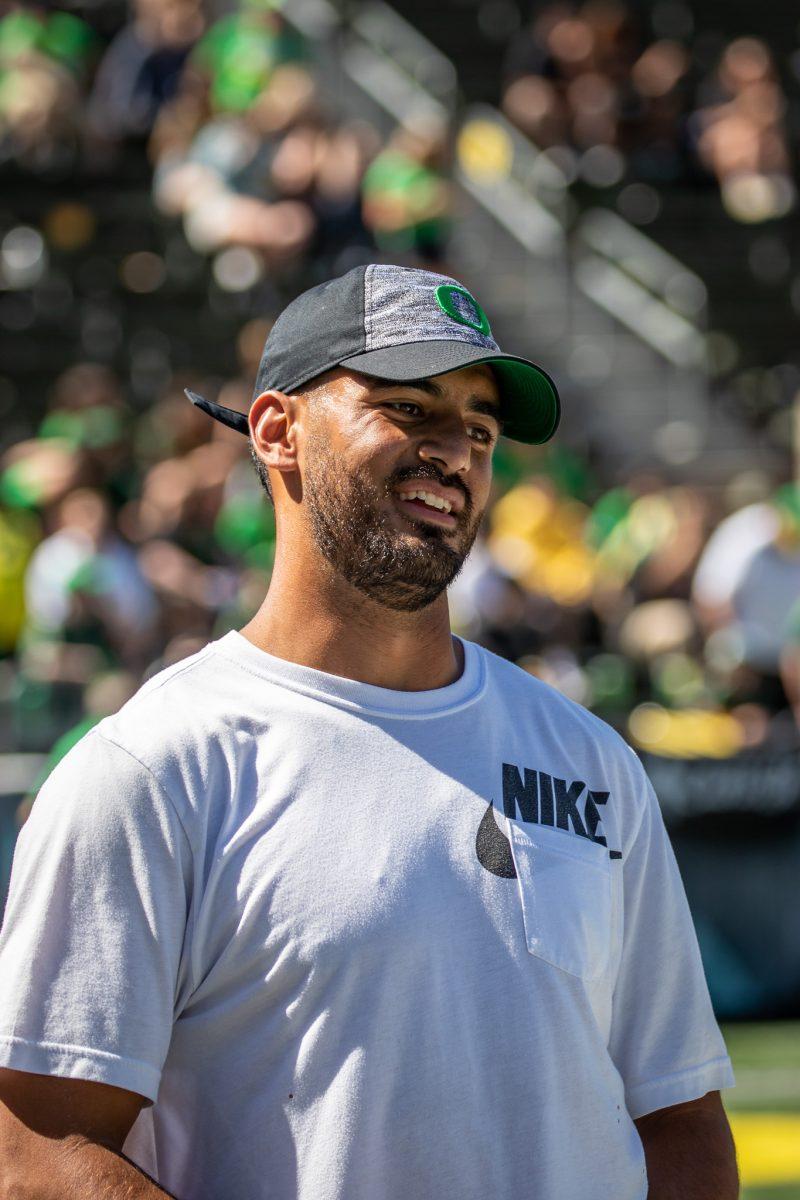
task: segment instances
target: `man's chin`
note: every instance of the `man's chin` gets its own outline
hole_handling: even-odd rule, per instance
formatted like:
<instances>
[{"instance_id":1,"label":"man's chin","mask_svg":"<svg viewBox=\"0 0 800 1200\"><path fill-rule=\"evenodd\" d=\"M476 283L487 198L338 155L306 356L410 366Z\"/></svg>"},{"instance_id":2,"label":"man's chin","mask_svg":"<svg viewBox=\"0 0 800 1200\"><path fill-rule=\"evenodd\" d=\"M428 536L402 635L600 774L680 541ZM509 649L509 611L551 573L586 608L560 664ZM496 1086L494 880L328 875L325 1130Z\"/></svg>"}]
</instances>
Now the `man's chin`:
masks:
<instances>
[{"instance_id":1,"label":"man's chin","mask_svg":"<svg viewBox=\"0 0 800 1200\"><path fill-rule=\"evenodd\" d=\"M404 581L394 581L371 585L357 584L358 589L374 602L391 611L411 613L419 612L432 605L446 590L447 584L429 585L425 587L409 584Z\"/></svg>"}]
</instances>

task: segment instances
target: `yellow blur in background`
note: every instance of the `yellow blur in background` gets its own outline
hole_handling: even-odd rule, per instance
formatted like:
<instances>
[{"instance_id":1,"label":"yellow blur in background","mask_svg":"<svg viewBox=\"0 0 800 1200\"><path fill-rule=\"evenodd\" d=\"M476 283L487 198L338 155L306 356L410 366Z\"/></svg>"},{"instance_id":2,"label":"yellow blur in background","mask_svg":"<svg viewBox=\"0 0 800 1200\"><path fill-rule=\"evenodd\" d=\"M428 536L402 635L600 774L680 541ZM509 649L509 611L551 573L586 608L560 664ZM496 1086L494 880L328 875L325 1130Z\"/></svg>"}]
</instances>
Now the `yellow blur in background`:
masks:
<instances>
[{"instance_id":1,"label":"yellow blur in background","mask_svg":"<svg viewBox=\"0 0 800 1200\"><path fill-rule=\"evenodd\" d=\"M734 1066L738 1085L723 1095L736 1143L742 1187L742 1200L800 1200L800 1023L777 1022L766 1024L740 1024L724 1026L723 1031Z\"/></svg>"}]
</instances>

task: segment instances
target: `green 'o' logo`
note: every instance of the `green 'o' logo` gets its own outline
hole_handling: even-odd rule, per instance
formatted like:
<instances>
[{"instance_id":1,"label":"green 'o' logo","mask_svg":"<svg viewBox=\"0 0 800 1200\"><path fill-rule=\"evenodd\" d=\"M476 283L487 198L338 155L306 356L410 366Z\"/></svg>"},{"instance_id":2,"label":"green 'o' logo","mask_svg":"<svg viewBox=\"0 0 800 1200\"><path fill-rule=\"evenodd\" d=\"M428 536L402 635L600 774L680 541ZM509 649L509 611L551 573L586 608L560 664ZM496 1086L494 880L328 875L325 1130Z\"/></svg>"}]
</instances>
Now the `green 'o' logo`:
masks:
<instances>
[{"instance_id":1,"label":"green 'o' logo","mask_svg":"<svg viewBox=\"0 0 800 1200\"><path fill-rule=\"evenodd\" d=\"M444 284L437 287L435 294L437 302L442 311L452 319L459 323L475 330L487 337L491 337L491 331L488 319L484 311L471 294L463 288L453 285Z\"/></svg>"}]
</instances>

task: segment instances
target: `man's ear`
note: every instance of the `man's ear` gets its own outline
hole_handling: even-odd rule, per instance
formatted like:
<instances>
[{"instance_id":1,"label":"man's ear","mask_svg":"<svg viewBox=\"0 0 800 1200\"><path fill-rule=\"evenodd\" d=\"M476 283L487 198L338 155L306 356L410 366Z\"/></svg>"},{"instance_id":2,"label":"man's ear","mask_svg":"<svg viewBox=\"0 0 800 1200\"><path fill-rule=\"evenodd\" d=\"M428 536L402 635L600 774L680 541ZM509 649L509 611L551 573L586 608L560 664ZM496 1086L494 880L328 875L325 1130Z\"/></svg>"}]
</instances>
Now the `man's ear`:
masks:
<instances>
[{"instance_id":1,"label":"man's ear","mask_svg":"<svg viewBox=\"0 0 800 1200\"><path fill-rule=\"evenodd\" d=\"M298 397L287 395L274 389L262 393L254 399L249 412L249 425L252 444L259 456L268 467L281 472L291 472L297 470L297 419L299 415Z\"/></svg>"}]
</instances>

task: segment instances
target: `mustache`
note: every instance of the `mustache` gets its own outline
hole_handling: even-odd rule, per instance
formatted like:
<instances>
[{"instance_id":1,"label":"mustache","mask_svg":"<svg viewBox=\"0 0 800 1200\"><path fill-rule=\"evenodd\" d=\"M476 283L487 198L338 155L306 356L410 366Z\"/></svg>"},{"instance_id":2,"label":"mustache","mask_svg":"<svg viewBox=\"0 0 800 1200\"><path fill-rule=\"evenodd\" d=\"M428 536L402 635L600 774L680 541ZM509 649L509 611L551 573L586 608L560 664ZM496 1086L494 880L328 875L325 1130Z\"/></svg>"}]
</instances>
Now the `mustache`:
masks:
<instances>
[{"instance_id":1,"label":"mustache","mask_svg":"<svg viewBox=\"0 0 800 1200\"><path fill-rule=\"evenodd\" d=\"M398 485L410 479L435 481L444 487L458 490L464 497L463 517L470 518L472 511L472 501L469 492L460 478L454 475L446 476L431 463L422 463L416 466L398 469L387 481L386 486L387 496Z\"/></svg>"}]
</instances>

